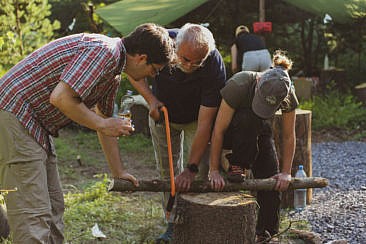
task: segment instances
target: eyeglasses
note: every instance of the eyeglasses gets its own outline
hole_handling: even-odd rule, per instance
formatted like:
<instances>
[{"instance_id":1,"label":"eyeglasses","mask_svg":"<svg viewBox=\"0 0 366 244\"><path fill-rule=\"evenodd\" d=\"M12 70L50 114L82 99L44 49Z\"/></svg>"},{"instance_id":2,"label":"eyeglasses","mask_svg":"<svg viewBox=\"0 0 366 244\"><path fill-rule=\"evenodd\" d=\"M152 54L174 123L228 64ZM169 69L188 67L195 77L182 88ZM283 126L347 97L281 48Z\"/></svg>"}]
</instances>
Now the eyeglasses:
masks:
<instances>
[{"instance_id":1,"label":"eyeglasses","mask_svg":"<svg viewBox=\"0 0 366 244\"><path fill-rule=\"evenodd\" d=\"M183 56L179 55L178 56L181 61L183 61L184 64L188 64L193 68L198 68L202 67L204 62L205 62L206 58L204 58L198 62L194 63L189 59Z\"/></svg>"},{"instance_id":2,"label":"eyeglasses","mask_svg":"<svg viewBox=\"0 0 366 244\"><path fill-rule=\"evenodd\" d=\"M159 74L163 67L160 69L154 66L152 62L151 65L154 71L155 75L159 75Z\"/></svg>"}]
</instances>

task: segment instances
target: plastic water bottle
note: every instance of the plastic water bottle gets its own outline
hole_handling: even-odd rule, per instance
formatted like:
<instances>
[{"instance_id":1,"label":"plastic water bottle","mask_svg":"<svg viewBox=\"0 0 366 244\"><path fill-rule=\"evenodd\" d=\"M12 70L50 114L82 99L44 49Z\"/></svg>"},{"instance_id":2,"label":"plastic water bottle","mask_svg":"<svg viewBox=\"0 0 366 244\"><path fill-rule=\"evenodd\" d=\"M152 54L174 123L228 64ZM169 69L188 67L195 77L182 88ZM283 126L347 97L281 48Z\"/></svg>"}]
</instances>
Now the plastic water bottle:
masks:
<instances>
[{"instance_id":1,"label":"plastic water bottle","mask_svg":"<svg viewBox=\"0 0 366 244\"><path fill-rule=\"evenodd\" d=\"M295 210L299 211L303 210L306 206L306 196L307 190L305 189L296 189L294 192L294 206ZM303 165L299 165L299 168L297 172L296 173L295 178L306 178L307 176L303 168Z\"/></svg>"},{"instance_id":2,"label":"plastic water bottle","mask_svg":"<svg viewBox=\"0 0 366 244\"><path fill-rule=\"evenodd\" d=\"M125 95L121 98L121 103L120 108L118 112L118 117L122 118L123 119L131 120L132 115L131 112L131 108L134 103L134 99L132 95L132 91L131 90L127 90Z\"/></svg>"}]
</instances>

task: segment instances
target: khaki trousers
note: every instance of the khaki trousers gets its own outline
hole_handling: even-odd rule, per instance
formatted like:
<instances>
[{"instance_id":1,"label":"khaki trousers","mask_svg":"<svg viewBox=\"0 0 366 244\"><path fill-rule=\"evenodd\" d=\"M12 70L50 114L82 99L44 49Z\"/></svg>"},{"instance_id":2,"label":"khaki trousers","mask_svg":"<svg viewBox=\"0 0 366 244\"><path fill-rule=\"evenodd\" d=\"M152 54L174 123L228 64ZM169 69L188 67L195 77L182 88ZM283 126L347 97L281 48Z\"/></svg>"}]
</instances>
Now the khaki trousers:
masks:
<instances>
[{"instance_id":1,"label":"khaki trousers","mask_svg":"<svg viewBox=\"0 0 366 244\"><path fill-rule=\"evenodd\" d=\"M47 155L46 151L42 148L19 122L15 116L8 112L0 110L0 189L18 189L14 192L10 192L5 196L5 200L10 229L12 233L13 243L29 244L34 243L63 243L63 230L64 226L62 218L64 210L64 203L55 156L53 155Z\"/></svg>"},{"instance_id":2,"label":"khaki trousers","mask_svg":"<svg viewBox=\"0 0 366 244\"><path fill-rule=\"evenodd\" d=\"M184 163L184 152L190 153L192 143L197 127L197 122L190 122L192 123L182 124L170 123L170 128L174 170L174 175L176 176L184 170L184 168L188 162ZM149 124L157 166L157 170L159 171L161 179L166 180L170 179L169 161L168 154L165 124L157 124L149 115ZM199 164L199 172L195 179L208 180L209 161L208 163L209 155L209 145ZM170 193L164 193L162 203L165 212ZM174 222L175 214L175 204L174 206L168 222Z\"/></svg>"}]
</instances>

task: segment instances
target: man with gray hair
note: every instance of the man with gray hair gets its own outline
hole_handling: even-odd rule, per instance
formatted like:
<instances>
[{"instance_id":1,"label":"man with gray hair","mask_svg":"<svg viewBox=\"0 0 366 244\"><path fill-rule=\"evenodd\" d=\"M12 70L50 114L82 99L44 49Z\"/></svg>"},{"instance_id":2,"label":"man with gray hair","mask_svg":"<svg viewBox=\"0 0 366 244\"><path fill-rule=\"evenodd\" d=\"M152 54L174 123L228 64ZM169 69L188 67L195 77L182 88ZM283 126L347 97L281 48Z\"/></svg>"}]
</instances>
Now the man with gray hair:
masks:
<instances>
[{"instance_id":1,"label":"man with gray hair","mask_svg":"<svg viewBox=\"0 0 366 244\"><path fill-rule=\"evenodd\" d=\"M212 33L206 28L200 25L187 23L182 28L168 30L170 35L175 41L176 47L177 61L175 66L162 69L152 82L152 90L148 87L148 82L137 82L130 79L131 82L148 103L150 107L150 114L149 123L157 166L162 179L169 179L169 164L167 150L167 143L164 123L158 123L160 116L159 109L162 105L166 106L169 114L174 170L177 176L175 182L177 191L187 191L196 175L207 178L208 172L208 165L207 150L216 113L221 100L220 89L224 86L226 78L225 66L221 56L215 46L215 42ZM157 243L171 240L173 232L174 208L169 218L167 231L157 239ZM184 165L183 153L186 149L189 157L185 157L188 163ZM164 208L170 194L165 193L163 199Z\"/></svg>"}]
</instances>

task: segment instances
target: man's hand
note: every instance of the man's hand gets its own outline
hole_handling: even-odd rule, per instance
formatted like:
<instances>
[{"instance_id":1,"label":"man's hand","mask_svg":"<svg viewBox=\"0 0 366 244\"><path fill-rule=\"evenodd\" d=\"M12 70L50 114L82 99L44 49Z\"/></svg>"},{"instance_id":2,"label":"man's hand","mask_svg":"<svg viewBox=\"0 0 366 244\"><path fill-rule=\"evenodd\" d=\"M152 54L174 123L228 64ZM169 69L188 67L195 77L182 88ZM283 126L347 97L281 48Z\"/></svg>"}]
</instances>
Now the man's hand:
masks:
<instances>
[{"instance_id":1,"label":"man's hand","mask_svg":"<svg viewBox=\"0 0 366 244\"><path fill-rule=\"evenodd\" d=\"M132 175L124 171L122 174L117 177L115 177L115 178L129 181L135 185L137 188L139 185L138 180Z\"/></svg>"},{"instance_id":2,"label":"man's hand","mask_svg":"<svg viewBox=\"0 0 366 244\"><path fill-rule=\"evenodd\" d=\"M218 170L213 170L209 172L209 179L211 183L211 188L215 190L216 191L222 191L225 185L225 182L223 178L220 174Z\"/></svg>"},{"instance_id":3,"label":"man's hand","mask_svg":"<svg viewBox=\"0 0 366 244\"><path fill-rule=\"evenodd\" d=\"M150 104L149 105L150 109L149 110L149 114L151 118L155 121L163 120L165 118L160 118L160 108L165 105L164 104L158 100L156 99Z\"/></svg>"},{"instance_id":4,"label":"man's hand","mask_svg":"<svg viewBox=\"0 0 366 244\"><path fill-rule=\"evenodd\" d=\"M97 128L97 130L105 135L115 137L131 135L129 134L134 131L134 129L132 125L130 120L127 120L119 118L105 118L103 122L103 126L99 128Z\"/></svg>"},{"instance_id":5,"label":"man's hand","mask_svg":"<svg viewBox=\"0 0 366 244\"><path fill-rule=\"evenodd\" d=\"M175 178L175 182L176 186L178 192L182 192L187 191L190 189L191 184L193 181L195 177L196 173L192 173L188 168L185 168L185 170Z\"/></svg>"},{"instance_id":6,"label":"man's hand","mask_svg":"<svg viewBox=\"0 0 366 244\"><path fill-rule=\"evenodd\" d=\"M271 178L277 179L276 180L275 190L283 192L282 191L288 190L286 189L288 188L290 181L291 183L291 175L287 173L280 173L275 175Z\"/></svg>"}]
</instances>

